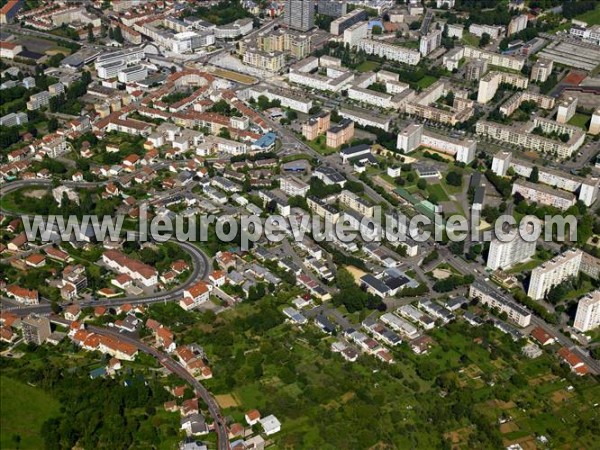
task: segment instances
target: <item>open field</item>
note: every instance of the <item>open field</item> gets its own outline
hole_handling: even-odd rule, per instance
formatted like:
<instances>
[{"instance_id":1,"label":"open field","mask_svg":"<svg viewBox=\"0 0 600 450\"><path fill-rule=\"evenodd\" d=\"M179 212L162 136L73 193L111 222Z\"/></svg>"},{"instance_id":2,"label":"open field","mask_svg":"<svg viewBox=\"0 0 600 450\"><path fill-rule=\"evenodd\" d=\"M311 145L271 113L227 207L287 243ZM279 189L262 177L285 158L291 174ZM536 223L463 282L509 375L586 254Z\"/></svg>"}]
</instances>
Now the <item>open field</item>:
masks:
<instances>
[{"instance_id":1,"label":"open field","mask_svg":"<svg viewBox=\"0 0 600 450\"><path fill-rule=\"evenodd\" d=\"M569 120L568 124L576 126L585 129L587 132L588 125L591 118L591 116L583 114L577 113Z\"/></svg>"},{"instance_id":2,"label":"open field","mask_svg":"<svg viewBox=\"0 0 600 450\"><path fill-rule=\"evenodd\" d=\"M221 394L223 395L219 395L215 396L215 399L222 409L223 408L230 408L239 406L238 402L233 395L229 394Z\"/></svg>"},{"instance_id":3,"label":"open field","mask_svg":"<svg viewBox=\"0 0 600 450\"><path fill-rule=\"evenodd\" d=\"M600 5L597 5L595 9L590 11L588 11L576 17L577 20L580 20L585 22L589 25L596 25L600 24Z\"/></svg>"},{"instance_id":4,"label":"open field","mask_svg":"<svg viewBox=\"0 0 600 450\"><path fill-rule=\"evenodd\" d=\"M42 424L48 419L58 414L59 402L55 399L40 389L35 388L8 377L0 376L0 448L8 450L18 448L24 450L29 449L36 450L44 447L43 440L39 434ZM15 435L20 436L20 445L16 446Z\"/></svg>"},{"instance_id":5,"label":"open field","mask_svg":"<svg viewBox=\"0 0 600 450\"><path fill-rule=\"evenodd\" d=\"M480 39L478 37L467 32L464 32L461 41L465 44L476 47L480 44L479 43Z\"/></svg>"},{"instance_id":6,"label":"open field","mask_svg":"<svg viewBox=\"0 0 600 450\"><path fill-rule=\"evenodd\" d=\"M381 65L377 62L373 61L365 61L356 68L360 72L370 72L379 68L380 66Z\"/></svg>"},{"instance_id":7,"label":"open field","mask_svg":"<svg viewBox=\"0 0 600 450\"><path fill-rule=\"evenodd\" d=\"M416 83L421 89L425 89L430 86L437 81L436 77L429 75L427 75L421 79Z\"/></svg>"}]
</instances>

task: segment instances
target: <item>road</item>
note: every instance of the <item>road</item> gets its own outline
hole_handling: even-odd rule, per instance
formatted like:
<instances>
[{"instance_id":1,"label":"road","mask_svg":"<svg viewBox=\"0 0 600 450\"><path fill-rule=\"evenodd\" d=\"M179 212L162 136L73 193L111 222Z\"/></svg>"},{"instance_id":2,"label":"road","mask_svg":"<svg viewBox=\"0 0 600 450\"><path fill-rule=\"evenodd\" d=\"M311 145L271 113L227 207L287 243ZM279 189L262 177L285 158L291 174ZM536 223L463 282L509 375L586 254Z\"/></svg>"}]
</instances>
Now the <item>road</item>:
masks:
<instances>
[{"instance_id":1,"label":"road","mask_svg":"<svg viewBox=\"0 0 600 450\"><path fill-rule=\"evenodd\" d=\"M115 338L134 346L139 350L154 357L166 368L172 373L178 376L189 383L193 387L195 391L205 403L214 422L215 430L217 434L217 448L220 450L229 450L230 448L228 437L228 431L223 417L221 413L220 408L208 390L194 377L190 373L171 357L131 336L106 328L88 325L87 329L95 333ZM70 322L60 318L53 317L53 320L57 320L63 322L68 326Z\"/></svg>"},{"instance_id":2,"label":"road","mask_svg":"<svg viewBox=\"0 0 600 450\"><path fill-rule=\"evenodd\" d=\"M173 238L169 241L175 243L191 256L193 269L189 278L182 284L171 290L152 294L142 297L124 297L116 299L88 300L79 303L81 307L92 306L118 306L126 303L145 304L149 304L177 300L181 297L184 290L194 283L201 279L207 279L211 266L209 259L197 246L192 243L179 241ZM20 306L4 301L2 303L3 309L8 310L19 315L26 315L31 313L44 314L51 314L50 302L32 306ZM35 185L51 185L53 181L47 180L20 180L3 185L0 191L4 195L18 188ZM64 182L64 185L74 187L88 187L97 185L100 183L74 182ZM0 213L7 215L16 215L13 212L0 209Z\"/></svg>"}]
</instances>

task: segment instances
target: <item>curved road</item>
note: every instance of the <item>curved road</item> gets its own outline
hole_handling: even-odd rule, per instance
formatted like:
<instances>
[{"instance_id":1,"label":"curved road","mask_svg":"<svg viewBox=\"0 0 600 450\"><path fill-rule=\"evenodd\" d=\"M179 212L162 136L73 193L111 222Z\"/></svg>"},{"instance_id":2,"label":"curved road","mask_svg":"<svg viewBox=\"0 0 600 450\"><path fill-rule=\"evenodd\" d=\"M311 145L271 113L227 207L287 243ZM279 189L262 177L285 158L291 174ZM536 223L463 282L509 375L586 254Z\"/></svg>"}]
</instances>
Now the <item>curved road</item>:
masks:
<instances>
[{"instance_id":1,"label":"curved road","mask_svg":"<svg viewBox=\"0 0 600 450\"><path fill-rule=\"evenodd\" d=\"M148 304L178 299L186 288L201 279L206 279L210 268L210 264L208 258L198 247L191 243L179 241L175 239L169 240L176 243L187 253L191 256L193 264L193 270L191 276L182 284L171 290L148 295L143 297L124 297L112 300L108 299L102 300L91 300L80 302L81 307L92 306L118 306L127 303ZM4 195L17 189L28 186L43 185L53 184L51 180L19 180L6 184L0 188L1 195ZM16 306L3 308L18 314L23 315L31 313L44 314L49 314L51 310L49 303L40 305L26 306ZM82 188L96 186L102 183L74 182L65 182L64 185L74 187L78 187ZM15 213L0 208L0 213L7 215L15 215Z\"/></svg>"},{"instance_id":2,"label":"curved road","mask_svg":"<svg viewBox=\"0 0 600 450\"><path fill-rule=\"evenodd\" d=\"M218 439L216 447L220 450L230 450L227 427L221 413L219 406L208 390L194 377L174 359L166 354L130 336L123 334L111 329L88 325L88 329L95 333L115 338L134 346L139 350L154 357L166 368L172 373L178 376L189 383L200 397L204 401L213 420ZM68 326L71 322L60 317L56 316L51 319Z\"/></svg>"}]
</instances>

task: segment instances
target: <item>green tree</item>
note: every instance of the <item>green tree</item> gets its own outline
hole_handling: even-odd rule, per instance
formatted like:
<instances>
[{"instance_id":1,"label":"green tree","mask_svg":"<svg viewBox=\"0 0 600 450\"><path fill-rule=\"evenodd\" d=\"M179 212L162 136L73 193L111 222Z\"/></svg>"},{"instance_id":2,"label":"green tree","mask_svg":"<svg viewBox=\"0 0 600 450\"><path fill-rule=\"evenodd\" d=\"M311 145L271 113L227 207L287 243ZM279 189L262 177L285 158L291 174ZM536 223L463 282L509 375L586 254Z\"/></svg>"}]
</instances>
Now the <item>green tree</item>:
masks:
<instances>
[{"instance_id":1,"label":"green tree","mask_svg":"<svg viewBox=\"0 0 600 450\"><path fill-rule=\"evenodd\" d=\"M537 166L533 166L532 170L529 177L528 176L528 181L532 182L533 183L537 183L539 180L539 170Z\"/></svg>"},{"instance_id":2,"label":"green tree","mask_svg":"<svg viewBox=\"0 0 600 450\"><path fill-rule=\"evenodd\" d=\"M483 33L480 39L479 46L479 47L483 47L487 46L491 42L491 38L490 34L486 33Z\"/></svg>"}]
</instances>

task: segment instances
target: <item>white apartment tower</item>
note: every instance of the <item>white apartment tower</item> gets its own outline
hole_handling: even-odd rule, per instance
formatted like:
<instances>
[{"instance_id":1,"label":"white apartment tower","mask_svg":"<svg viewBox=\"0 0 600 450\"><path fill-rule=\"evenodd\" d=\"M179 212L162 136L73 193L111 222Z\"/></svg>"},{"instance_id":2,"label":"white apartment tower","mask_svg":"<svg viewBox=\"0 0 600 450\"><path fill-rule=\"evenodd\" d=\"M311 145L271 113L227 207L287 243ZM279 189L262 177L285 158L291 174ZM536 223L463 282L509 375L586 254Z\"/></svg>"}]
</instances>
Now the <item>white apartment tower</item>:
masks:
<instances>
[{"instance_id":1,"label":"white apartment tower","mask_svg":"<svg viewBox=\"0 0 600 450\"><path fill-rule=\"evenodd\" d=\"M567 97L562 100L558 105L556 120L559 123L566 123L575 115L578 101L577 97Z\"/></svg>"},{"instance_id":2,"label":"white apartment tower","mask_svg":"<svg viewBox=\"0 0 600 450\"><path fill-rule=\"evenodd\" d=\"M538 267L532 271L530 283L528 291L528 296L535 300L543 299L550 289L571 277L578 275L582 258L582 252L579 250L569 250Z\"/></svg>"},{"instance_id":3,"label":"white apartment tower","mask_svg":"<svg viewBox=\"0 0 600 450\"><path fill-rule=\"evenodd\" d=\"M419 124L410 124L398 134L397 141L397 149L401 150L405 153L411 152L417 148L421 145L423 130L423 125Z\"/></svg>"},{"instance_id":4,"label":"white apartment tower","mask_svg":"<svg viewBox=\"0 0 600 450\"><path fill-rule=\"evenodd\" d=\"M505 242L498 239L492 240L490 244L489 253L487 263L487 267L493 270L500 269L504 270L531 257L535 253L536 247L536 241L529 242L524 240L518 234L512 239Z\"/></svg>"},{"instance_id":5,"label":"white apartment tower","mask_svg":"<svg viewBox=\"0 0 600 450\"><path fill-rule=\"evenodd\" d=\"M284 19L284 24L289 28L295 29L304 32L314 28L314 19L315 5L314 0L285 0Z\"/></svg>"},{"instance_id":6,"label":"white apartment tower","mask_svg":"<svg viewBox=\"0 0 600 450\"><path fill-rule=\"evenodd\" d=\"M579 300L577 311L573 327L580 331L584 332L592 330L600 325L600 290L596 290Z\"/></svg>"},{"instance_id":7,"label":"white apartment tower","mask_svg":"<svg viewBox=\"0 0 600 450\"><path fill-rule=\"evenodd\" d=\"M600 133L600 108L593 113L590 124L589 129L589 134L596 135Z\"/></svg>"}]
</instances>

